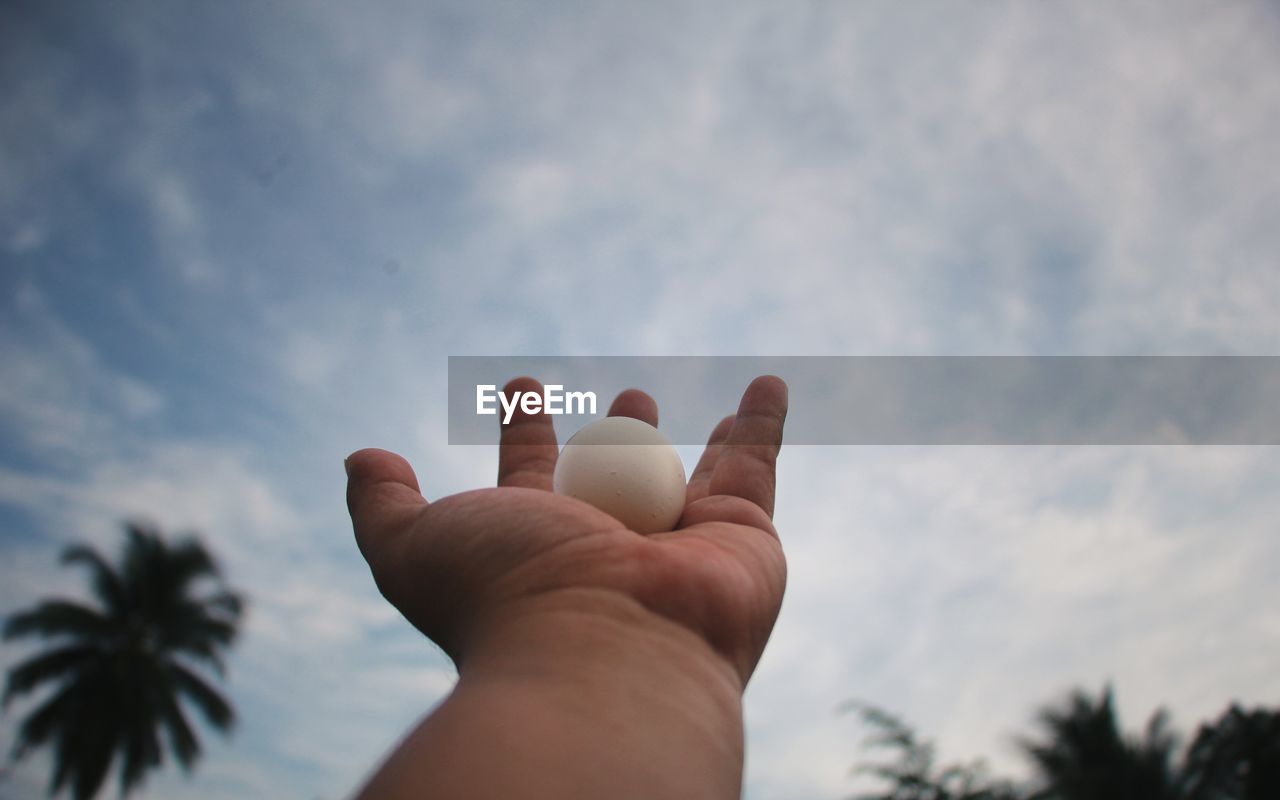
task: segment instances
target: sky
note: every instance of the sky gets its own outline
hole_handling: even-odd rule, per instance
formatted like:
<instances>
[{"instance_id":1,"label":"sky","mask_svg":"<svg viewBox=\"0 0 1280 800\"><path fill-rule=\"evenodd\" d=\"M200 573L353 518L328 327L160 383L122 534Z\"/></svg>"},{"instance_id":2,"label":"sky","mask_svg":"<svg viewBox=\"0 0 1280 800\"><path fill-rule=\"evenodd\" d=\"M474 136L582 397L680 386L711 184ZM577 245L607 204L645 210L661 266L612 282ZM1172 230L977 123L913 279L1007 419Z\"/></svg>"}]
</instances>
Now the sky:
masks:
<instances>
[{"instance_id":1,"label":"sky","mask_svg":"<svg viewBox=\"0 0 1280 800\"><path fill-rule=\"evenodd\" d=\"M122 518L147 518L171 532L199 531L252 603L225 685L241 719L230 740L205 731L205 755L191 778L169 771L151 776L139 798L340 797L350 794L397 738L453 685L453 666L380 598L354 545L343 501L342 457L363 446L393 448L413 462L428 498L493 484L493 448L446 444L446 367L450 355L1280 355L1280 82L1280 6L1265 2L681 3L42 3L14 1L0 16L0 615L54 593L83 596L82 576L57 566L57 552L72 540L118 548ZM857 697L898 713L936 741L944 761L986 757L998 773L1022 774L1013 736L1029 731L1035 710L1075 686L1115 685L1124 722L1135 730L1162 704L1185 733L1235 699L1250 705L1280 702L1280 507L1275 499L1280 460L1270 447L783 447L776 519L789 560L788 593L772 640L746 694L748 799L840 799L862 785L848 774L866 730L838 704ZM0 784L4 796L39 796L49 765L43 756L23 761ZM9 750L25 701L0 716L0 749ZM0 668L32 651L5 643Z\"/></svg>"}]
</instances>

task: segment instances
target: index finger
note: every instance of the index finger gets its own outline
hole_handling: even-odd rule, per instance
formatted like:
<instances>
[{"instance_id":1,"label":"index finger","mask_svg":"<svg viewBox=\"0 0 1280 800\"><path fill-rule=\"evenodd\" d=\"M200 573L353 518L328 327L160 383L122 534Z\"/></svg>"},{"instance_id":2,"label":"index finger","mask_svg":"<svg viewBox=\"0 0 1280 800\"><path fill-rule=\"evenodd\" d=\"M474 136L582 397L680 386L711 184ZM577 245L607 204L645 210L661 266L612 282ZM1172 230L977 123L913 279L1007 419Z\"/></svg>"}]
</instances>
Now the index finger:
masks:
<instances>
[{"instance_id":1,"label":"index finger","mask_svg":"<svg viewBox=\"0 0 1280 800\"><path fill-rule=\"evenodd\" d=\"M559 449L551 417L541 412L527 413L522 406L517 406L510 423L502 425L499 449L498 485L504 487L516 486L550 491ZM514 400L517 392L543 395L543 385L531 377L519 377L508 382L503 389L503 395Z\"/></svg>"},{"instance_id":2,"label":"index finger","mask_svg":"<svg viewBox=\"0 0 1280 800\"><path fill-rule=\"evenodd\" d=\"M773 513L776 478L776 460L781 446L788 401L787 385L777 376L761 376L752 381L744 393L734 422L717 460L710 481L709 494L736 496L756 504L772 518Z\"/></svg>"}]
</instances>

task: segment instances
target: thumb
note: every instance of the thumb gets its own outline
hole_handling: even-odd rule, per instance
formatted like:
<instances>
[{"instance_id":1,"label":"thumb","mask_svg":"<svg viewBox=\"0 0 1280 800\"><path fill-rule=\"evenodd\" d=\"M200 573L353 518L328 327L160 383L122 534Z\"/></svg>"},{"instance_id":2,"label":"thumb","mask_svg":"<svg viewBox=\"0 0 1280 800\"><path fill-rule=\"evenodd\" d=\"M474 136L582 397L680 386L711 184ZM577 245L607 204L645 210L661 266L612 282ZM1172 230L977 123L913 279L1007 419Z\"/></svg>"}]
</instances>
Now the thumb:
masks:
<instances>
[{"instance_id":1,"label":"thumb","mask_svg":"<svg viewBox=\"0 0 1280 800\"><path fill-rule=\"evenodd\" d=\"M348 479L346 497L357 543L366 560L372 564L380 553L403 532L428 504L420 492L416 476L412 468L404 458L388 451L370 448L357 451L344 460Z\"/></svg>"}]
</instances>

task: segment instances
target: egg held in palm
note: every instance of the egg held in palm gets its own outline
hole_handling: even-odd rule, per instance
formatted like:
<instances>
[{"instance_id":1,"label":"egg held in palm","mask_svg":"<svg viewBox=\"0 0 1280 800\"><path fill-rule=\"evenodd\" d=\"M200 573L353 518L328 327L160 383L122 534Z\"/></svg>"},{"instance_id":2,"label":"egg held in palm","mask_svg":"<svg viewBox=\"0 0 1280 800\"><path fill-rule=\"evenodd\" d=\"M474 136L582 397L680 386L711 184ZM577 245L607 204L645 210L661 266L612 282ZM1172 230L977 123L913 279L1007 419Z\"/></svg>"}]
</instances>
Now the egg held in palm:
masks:
<instances>
[{"instance_id":1,"label":"egg held in palm","mask_svg":"<svg viewBox=\"0 0 1280 800\"><path fill-rule=\"evenodd\" d=\"M571 437L560 453L553 476L553 490L558 494L582 500L609 514L630 529L643 534L672 530L683 512L686 488L685 471L678 452L666 436L651 425L630 417L609 417L588 424Z\"/></svg>"}]
</instances>

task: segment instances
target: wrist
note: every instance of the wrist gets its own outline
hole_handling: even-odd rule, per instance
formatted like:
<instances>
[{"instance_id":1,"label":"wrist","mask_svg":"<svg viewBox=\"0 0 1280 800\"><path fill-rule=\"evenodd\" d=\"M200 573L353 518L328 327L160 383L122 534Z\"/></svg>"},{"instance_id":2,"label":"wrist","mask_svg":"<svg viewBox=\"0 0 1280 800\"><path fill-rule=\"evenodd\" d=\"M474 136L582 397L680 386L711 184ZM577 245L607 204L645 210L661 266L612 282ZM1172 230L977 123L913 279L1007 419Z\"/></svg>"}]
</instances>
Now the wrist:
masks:
<instances>
[{"instance_id":1,"label":"wrist","mask_svg":"<svg viewBox=\"0 0 1280 800\"><path fill-rule=\"evenodd\" d=\"M740 701L745 687L737 670L698 633L649 609L637 601L618 592L602 589L577 588L554 591L509 603L468 640L465 656L457 662L461 679L486 680L560 680L589 679L602 672L655 674L680 673L690 685L712 694Z\"/></svg>"},{"instance_id":2,"label":"wrist","mask_svg":"<svg viewBox=\"0 0 1280 800\"><path fill-rule=\"evenodd\" d=\"M497 708L529 737L547 739L526 744L550 760L544 769L586 770L603 797L737 797L740 792L743 761L742 681L736 670L699 635L620 594L601 590L567 590L535 598L504 611L501 620L485 626L484 635L473 640L460 667L460 682L448 702L479 716L485 708ZM552 764L559 756L573 763Z\"/></svg>"}]
</instances>

